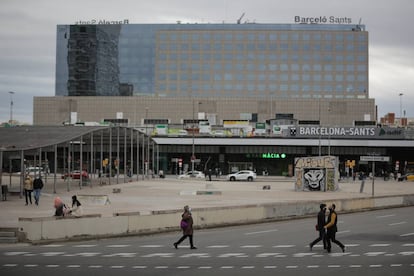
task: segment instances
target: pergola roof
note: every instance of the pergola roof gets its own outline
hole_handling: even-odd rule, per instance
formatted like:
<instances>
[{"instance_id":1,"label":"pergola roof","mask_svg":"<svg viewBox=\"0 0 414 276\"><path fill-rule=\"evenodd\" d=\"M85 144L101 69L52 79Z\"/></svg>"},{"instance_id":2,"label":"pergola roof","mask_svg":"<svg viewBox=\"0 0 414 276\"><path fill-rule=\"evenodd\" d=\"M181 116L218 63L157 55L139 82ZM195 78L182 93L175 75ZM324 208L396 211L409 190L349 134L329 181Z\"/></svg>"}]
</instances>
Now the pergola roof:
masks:
<instances>
[{"instance_id":1,"label":"pergola roof","mask_svg":"<svg viewBox=\"0 0 414 276\"><path fill-rule=\"evenodd\" d=\"M0 149L5 152L10 151L28 150L51 146L67 142L77 138L78 137L102 130L111 128L107 126L91 126L93 127L85 126L17 126L19 127L4 128L0 128Z\"/></svg>"}]
</instances>

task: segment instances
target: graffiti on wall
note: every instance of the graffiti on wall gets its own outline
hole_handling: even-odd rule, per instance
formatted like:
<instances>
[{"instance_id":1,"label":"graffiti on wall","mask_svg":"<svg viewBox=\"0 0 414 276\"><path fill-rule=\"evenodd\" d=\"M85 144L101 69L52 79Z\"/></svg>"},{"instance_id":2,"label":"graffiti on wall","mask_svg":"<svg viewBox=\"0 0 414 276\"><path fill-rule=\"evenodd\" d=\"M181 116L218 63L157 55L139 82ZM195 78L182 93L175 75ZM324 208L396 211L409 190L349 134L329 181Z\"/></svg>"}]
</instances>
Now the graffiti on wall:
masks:
<instances>
[{"instance_id":1,"label":"graffiti on wall","mask_svg":"<svg viewBox=\"0 0 414 276\"><path fill-rule=\"evenodd\" d=\"M295 184L295 191L333 191L337 190L338 186L337 180L336 180L338 168L338 158L334 156L321 156L319 157L311 157L297 158L295 161L295 175L296 179Z\"/></svg>"}]
</instances>

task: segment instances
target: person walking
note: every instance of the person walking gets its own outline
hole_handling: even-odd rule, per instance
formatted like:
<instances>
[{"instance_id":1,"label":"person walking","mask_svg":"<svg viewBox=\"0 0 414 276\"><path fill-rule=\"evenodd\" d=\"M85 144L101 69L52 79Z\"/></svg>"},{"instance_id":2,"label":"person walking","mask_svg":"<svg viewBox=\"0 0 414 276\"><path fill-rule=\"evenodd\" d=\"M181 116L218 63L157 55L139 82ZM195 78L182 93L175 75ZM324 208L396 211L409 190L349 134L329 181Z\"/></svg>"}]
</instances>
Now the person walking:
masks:
<instances>
[{"instance_id":1,"label":"person walking","mask_svg":"<svg viewBox=\"0 0 414 276\"><path fill-rule=\"evenodd\" d=\"M42 189L44 185L42 180L40 176L37 176L33 183L34 192L35 204L38 205L39 205L40 196L41 192L41 188Z\"/></svg>"},{"instance_id":2,"label":"person walking","mask_svg":"<svg viewBox=\"0 0 414 276\"><path fill-rule=\"evenodd\" d=\"M318 230L319 234L319 237L309 244L310 250L312 251L313 246L318 243L318 242L323 241L323 245L325 250L326 248L326 231L324 227L326 223L326 204L322 203L321 205L320 203L320 210L317 216L317 224L315 227L317 232Z\"/></svg>"},{"instance_id":3,"label":"person walking","mask_svg":"<svg viewBox=\"0 0 414 276\"><path fill-rule=\"evenodd\" d=\"M336 211L335 213L335 208L336 208L335 204L331 204L329 208L330 214L329 212L327 223L324 228L327 229L327 250L329 254L331 251L331 241L339 246L342 250L342 252L345 252L345 247L340 241L336 240L337 225L338 217Z\"/></svg>"},{"instance_id":4,"label":"person walking","mask_svg":"<svg viewBox=\"0 0 414 276\"><path fill-rule=\"evenodd\" d=\"M27 175L24 182L24 186L25 198L26 203L25 205L27 206L30 200L30 204L32 204L32 196L31 196L33 189L33 181L29 174Z\"/></svg>"},{"instance_id":5,"label":"person walking","mask_svg":"<svg viewBox=\"0 0 414 276\"><path fill-rule=\"evenodd\" d=\"M193 241L193 221L192 217L191 210L187 204L185 207L184 205L184 213L182 214L181 227L183 231L183 235L174 245L175 248L178 249L178 245L188 237L189 238L190 246L191 249L198 249L194 246Z\"/></svg>"}]
</instances>

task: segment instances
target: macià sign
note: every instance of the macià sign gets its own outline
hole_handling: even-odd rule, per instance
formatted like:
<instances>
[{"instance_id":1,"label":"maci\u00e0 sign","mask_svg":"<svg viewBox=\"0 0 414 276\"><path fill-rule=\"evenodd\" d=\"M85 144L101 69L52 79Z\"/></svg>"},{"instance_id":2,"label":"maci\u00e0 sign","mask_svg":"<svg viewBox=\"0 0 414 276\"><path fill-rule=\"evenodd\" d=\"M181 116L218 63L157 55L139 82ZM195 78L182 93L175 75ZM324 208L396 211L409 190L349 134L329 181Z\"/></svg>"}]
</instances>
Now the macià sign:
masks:
<instances>
[{"instance_id":1,"label":"maci\u00e0 sign","mask_svg":"<svg viewBox=\"0 0 414 276\"><path fill-rule=\"evenodd\" d=\"M295 159L295 191L336 191L338 188L339 171L338 169L339 165L339 161L338 157L334 156L319 156L315 157L304 157Z\"/></svg>"}]
</instances>

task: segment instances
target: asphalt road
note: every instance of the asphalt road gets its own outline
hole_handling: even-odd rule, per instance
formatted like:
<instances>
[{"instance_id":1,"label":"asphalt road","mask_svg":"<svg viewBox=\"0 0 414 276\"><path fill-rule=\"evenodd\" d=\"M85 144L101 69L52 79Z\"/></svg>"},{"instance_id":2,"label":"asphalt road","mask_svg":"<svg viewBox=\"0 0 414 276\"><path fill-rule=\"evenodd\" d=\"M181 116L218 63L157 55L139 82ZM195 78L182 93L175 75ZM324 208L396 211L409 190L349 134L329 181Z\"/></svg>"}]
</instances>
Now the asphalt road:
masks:
<instances>
[{"instance_id":1,"label":"asphalt road","mask_svg":"<svg viewBox=\"0 0 414 276\"><path fill-rule=\"evenodd\" d=\"M184 241L177 251L172 244L181 236L178 232L151 236L135 237L33 246L29 245L0 245L0 275L91 275L95 273L101 275L214 275L351 275L414 275L414 222L413 218L414 207L408 207L349 214L339 214L339 219L337 239L346 244L346 253L342 252L334 243L330 254L324 251L321 244L316 245L311 252L308 245L318 235L314 228L316 218L295 220L253 225L196 231L194 237L197 250L189 250L188 241Z\"/></svg>"}]
</instances>

